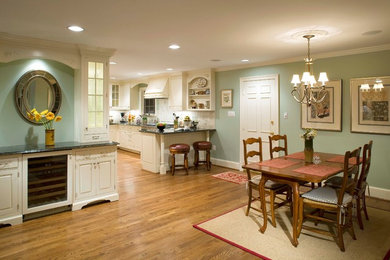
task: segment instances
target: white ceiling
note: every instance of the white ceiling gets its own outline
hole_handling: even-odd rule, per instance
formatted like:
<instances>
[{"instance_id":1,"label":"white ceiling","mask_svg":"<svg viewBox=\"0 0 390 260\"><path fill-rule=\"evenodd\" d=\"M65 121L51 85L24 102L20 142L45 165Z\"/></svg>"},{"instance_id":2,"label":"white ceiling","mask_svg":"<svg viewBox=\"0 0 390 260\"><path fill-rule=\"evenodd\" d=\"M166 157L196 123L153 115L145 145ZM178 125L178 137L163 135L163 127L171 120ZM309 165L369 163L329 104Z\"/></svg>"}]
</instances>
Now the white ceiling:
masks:
<instances>
[{"instance_id":1,"label":"white ceiling","mask_svg":"<svg viewBox=\"0 0 390 260\"><path fill-rule=\"evenodd\" d=\"M287 0L266 1L262 0L110 0L2 0L0 11L0 32L64 42L78 43L101 47L112 48L117 50L112 59L119 64L110 66L111 76L120 79L139 77L138 72L147 75L167 72L165 68L172 68L176 71L199 69L203 68L242 65L241 59L249 59L249 63L262 63L306 55L306 41L299 36L294 40L292 35L299 35L299 31L316 30L327 30L329 35L314 38L312 42L312 54L339 51L390 44L390 0L329 0L325 1ZM84 27L86 31L79 33L68 31L66 27L74 24ZM175 51L167 48L171 43L177 43L182 47ZM364 35L362 33L379 30L380 34ZM222 61L209 61L216 58Z\"/></svg>"}]
</instances>

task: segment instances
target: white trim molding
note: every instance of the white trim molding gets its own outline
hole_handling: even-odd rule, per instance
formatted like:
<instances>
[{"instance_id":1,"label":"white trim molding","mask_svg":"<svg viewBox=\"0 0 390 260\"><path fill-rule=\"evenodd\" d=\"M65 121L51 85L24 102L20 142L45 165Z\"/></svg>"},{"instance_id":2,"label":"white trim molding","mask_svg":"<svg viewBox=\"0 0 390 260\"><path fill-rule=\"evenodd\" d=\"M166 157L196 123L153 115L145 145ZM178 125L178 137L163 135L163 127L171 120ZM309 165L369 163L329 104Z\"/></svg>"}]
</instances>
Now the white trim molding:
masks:
<instances>
[{"instance_id":1,"label":"white trim molding","mask_svg":"<svg viewBox=\"0 0 390 260\"><path fill-rule=\"evenodd\" d=\"M385 200L390 201L390 189L379 188L377 187L369 186L366 190L366 196L371 196L369 197L377 198Z\"/></svg>"},{"instance_id":2,"label":"white trim molding","mask_svg":"<svg viewBox=\"0 0 390 260\"><path fill-rule=\"evenodd\" d=\"M230 161L216 158L211 158L212 165L213 164L219 166L220 166L237 170L241 170L241 166L239 162Z\"/></svg>"}]
</instances>

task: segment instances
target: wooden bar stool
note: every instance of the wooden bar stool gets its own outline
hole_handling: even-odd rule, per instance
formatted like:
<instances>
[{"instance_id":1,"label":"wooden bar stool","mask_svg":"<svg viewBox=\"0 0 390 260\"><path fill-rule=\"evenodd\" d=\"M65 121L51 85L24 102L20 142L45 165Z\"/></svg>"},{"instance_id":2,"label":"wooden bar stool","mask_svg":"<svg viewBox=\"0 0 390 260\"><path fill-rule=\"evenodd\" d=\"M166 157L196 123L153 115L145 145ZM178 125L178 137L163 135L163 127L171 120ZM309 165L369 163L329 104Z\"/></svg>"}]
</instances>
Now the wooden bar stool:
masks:
<instances>
[{"instance_id":1,"label":"wooden bar stool","mask_svg":"<svg viewBox=\"0 0 390 260\"><path fill-rule=\"evenodd\" d=\"M197 170L199 163L205 163L208 171L211 167L210 155L210 151L212 147L212 143L207 141L199 141L193 143L194 152L195 156L194 161L194 165ZM205 151L206 153L206 160L204 161L199 161L199 151Z\"/></svg>"},{"instance_id":2,"label":"wooden bar stool","mask_svg":"<svg viewBox=\"0 0 390 260\"><path fill-rule=\"evenodd\" d=\"M177 167L184 167L185 171L186 169L186 173L188 176L188 154L190 150L190 146L186 144L180 143L178 144L173 144L169 146L169 150L171 155L171 169L172 175L174 175L176 166ZM178 154L184 154L184 165L175 165L175 155Z\"/></svg>"}]
</instances>

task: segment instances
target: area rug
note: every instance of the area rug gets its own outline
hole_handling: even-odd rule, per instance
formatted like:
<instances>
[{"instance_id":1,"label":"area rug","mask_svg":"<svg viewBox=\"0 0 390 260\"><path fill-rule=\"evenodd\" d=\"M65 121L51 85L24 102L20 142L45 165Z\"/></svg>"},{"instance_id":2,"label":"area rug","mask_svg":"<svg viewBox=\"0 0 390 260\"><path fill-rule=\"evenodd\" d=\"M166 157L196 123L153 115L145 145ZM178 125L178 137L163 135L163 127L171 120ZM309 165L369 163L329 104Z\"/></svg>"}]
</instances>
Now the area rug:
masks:
<instances>
[{"instance_id":1,"label":"area rug","mask_svg":"<svg viewBox=\"0 0 390 260\"><path fill-rule=\"evenodd\" d=\"M368 208L370 220L364 222L364 230L360 230L357 224L355 224L355 232L358 240L353 240L348 232L344 233L345 252L341 252L332 237L319 235L303 229L298 241L299 245L295 248L290 241L292 234L291 219L288 207L282 207L277 210L276 217L277 227L275 228L268 222L267 229L264 234L260 233L259 229L263 220L258 212L250 211L249 216L245 216L246 205L239 208L193 226L193 227L263 259L376 259L383 259L389 251L390 245L390 238L389 234L390 226L390 212L385 211L372 208ZM319 224L318 226L328 231L328 226ZM304 223L308 226L314 226L308 222Z\"/></svg>"},{"instance_id":2,"label":"area rug","mask_svg":"<svg viewBox=\"0 0 390 260\"><path fill-rule=\"evenodd\" d=\"M225 172L221 173L212 175L213 177L217 178L234 183L239 184L243 184L247 182L247 177L246 175L233 172Z\"/></svg>"}]
</instances>

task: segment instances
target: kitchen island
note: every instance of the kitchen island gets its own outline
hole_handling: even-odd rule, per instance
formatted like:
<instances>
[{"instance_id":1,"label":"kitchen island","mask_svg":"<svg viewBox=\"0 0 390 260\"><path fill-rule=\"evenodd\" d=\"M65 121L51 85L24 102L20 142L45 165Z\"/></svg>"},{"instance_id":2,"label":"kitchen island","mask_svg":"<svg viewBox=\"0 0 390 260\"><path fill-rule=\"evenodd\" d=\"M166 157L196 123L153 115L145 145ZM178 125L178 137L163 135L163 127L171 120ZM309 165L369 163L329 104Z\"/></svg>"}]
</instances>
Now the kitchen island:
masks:
<instances>
[{"instance_id":1,"label":"kitchen island","mask_svg":"<svg viewBox=\"0 0 390 260\"><path fill-rule=\"evenodd\" d=\"M166 129L162 132L156 129L149 129L141 130L142 136L142 143L141 154L142 168L145 170L150 171L155 173L166 174L166 170L170 168L169 163L169 145L176 143L184 143L190 145L191 149L188 155L189 165L193 165L194 151L192 146L193 142L205 140L210 141L210 132L216 129L195 129L188 130L178 129L169 128L171 129ZM183 159L181 155L177 159L178 164L182 164ZM203 155L201 153L201 160Z\"/></svg>"}]
</instances>

